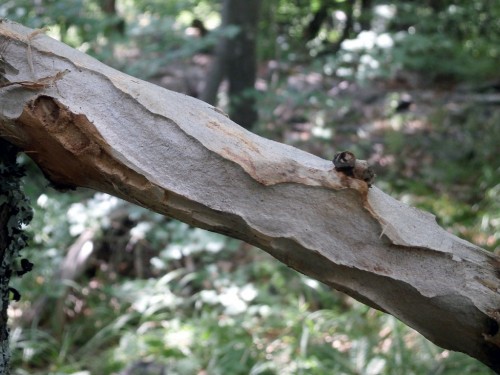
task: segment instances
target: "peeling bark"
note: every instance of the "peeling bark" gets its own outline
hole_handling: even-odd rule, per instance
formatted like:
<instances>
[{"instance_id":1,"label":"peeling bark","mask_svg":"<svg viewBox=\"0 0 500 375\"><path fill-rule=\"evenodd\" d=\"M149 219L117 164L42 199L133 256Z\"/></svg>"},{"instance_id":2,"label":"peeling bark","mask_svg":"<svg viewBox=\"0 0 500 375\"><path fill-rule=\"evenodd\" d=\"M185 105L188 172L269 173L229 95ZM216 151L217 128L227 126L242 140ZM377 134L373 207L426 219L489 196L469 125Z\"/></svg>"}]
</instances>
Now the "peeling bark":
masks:
<instances>
[{"instance_id":1,"label":"peeling bark","mask_svg":"<svg viewBox=\"0 0 500 375\"><path fill-rule=\"evenodd\" d=\"M432 215L407 206L360 180L336 171L332 163L292 147L259 137L238 126L212 106L192 98L171 92L117 71L44 35L5 20L0 25L0 65L15 67L2 71L4 85L0 89L0 135L23 150L33 158L51 181L62 187L83 186L114 195L193 225L241 239L261 248L291 267L382 311L392 314L440 346L469 354L500 372L500 258L446 232L437 225ZM31 87L20 82L39 82L36 77L57 77L38 87Z\"/></svg>"}]
</instances>

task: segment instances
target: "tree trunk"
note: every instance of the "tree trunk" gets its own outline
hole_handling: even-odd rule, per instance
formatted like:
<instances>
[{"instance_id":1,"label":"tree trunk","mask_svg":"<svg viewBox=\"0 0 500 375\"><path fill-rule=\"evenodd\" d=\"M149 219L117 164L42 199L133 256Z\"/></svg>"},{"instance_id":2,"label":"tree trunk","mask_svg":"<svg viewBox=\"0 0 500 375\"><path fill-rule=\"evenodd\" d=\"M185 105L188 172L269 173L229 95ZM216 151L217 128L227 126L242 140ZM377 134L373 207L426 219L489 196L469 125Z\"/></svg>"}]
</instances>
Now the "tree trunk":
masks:
<instances>
[{"instance_id":1,"label":"tree trunk","mask_svg":"<svg viewBox=\"0 0 500 375\"><path fill-rule=\"evenodd\" d=\"M0 374L8 374L10 354L9 345L9 332L7 323L8 319L7 313L9 302L9 285L11 273L11 254L9 254L9 248L13 242L12 237L7 228L10 219L13 215L12 208L8 203L9 193L10 188L4 185L6 178L5 173L0 173L2 180L0 187L0 276L0 296L1 300L0 315ZM2 171L9 166L15 165L16 161L16 149L3 140L0 140L0 164Z\"/></svg>"},{"instance_id":2,"label":"tree trunk","mask_svg":"<svg viewBox=\"0 0 500 375\"><path fill-rule=\"evenodd\" d=\"M40 33L3 20L0 24L0 43L4 61L15 68L4 74L6 81L0 89L0 135L28 153L52 182L61 187L83 186L114 195L193 225L238 238L261 248L291 267L382 311L392 314L440 346L469 354L500 372L500 258L448 233L437 225L434 216L403 204L362 180L335 170L332 163L289 146L258 137L235 124L216 108L193 98L174 93L117 71Z\"/></svg>"},{"instance_id":3,"label":"tree trunk","mask_svg":"<svg viewBox=\"0 0 500 375\"><path fill-rule=\"evenodd\" d=\"M240 29L236 37L229 40L228 45L230 53L227 54L227 75L229 83L229 95L230 99L229 114L230 118L235 122L250 130L257 120L258 116L255 106L255 94L254 90L256 77L257 64L256 47L257 30L260 4L260 0L225 0L229 8L228 15L230 25L237 25Z\"/></svg>"},{"instance_id":4,"label":"tree trunk","mask_svg":"<svg viewBox=\"0 0 500 375\"><path fill-rule=\"evenodd\" d=\"M359 18L360 30L370 30L371 28L371 23L373 16L373 0L361 0L360 13Z\"/></svg>"},{"instance_id":5,"label":"tree trunk","mask_svg":"<svg viewBox=\"0 0 500 375\"><path fill-rule=\"evenodd\" d=\"M22 231L22 226L29 223L32 214L31 209L21 189L21 178L24 173L23 169L18 165L16 159L18 151L14 146L0 138L0 297L1 301L0 312L0 374L9 374L9 363L10 357L9 340L8 317L7 313L11 291L15 300L20 298L17 292L9 287L9 283L14 270L14 264L19 253L26 243L26 237ZM0 59L0 73L5 70ZM23 273L23 269L17 270L19 275Z\"/></svg>"},{"instance_id":6,"label":"tree trunk","mask_svg":"<svg viewBox=\"0 0 500 375\"><path fill-rule=\"evenodd\" d=\"M226 70L227 54L230 52L228 48L228 37L220 35L218 43L215 48L215 56L209 70L203 91L200 96L200 99L211 105L217 105L217 96L220 85L224 78ZM229 8L227 5L230 0L224 0L221 13L222 23L222 27L223 29L229 25Z\"/></svg>"},{"instance_id":7,"label":"tree trunk","mask_svg":"<svg viewBox=\"0 0 500 375\"><path fill-rule=\"evenodd\" d=\"M342 44L345 40L349 38L353 30L354 24L354 1L347 1L345 4L345 12L347 17L340 36L338 40L333 47L333 54L337 53L340 49Z\"/></svg>"},{"instance_id":8,"label":"tree trunk","mask_svg":"<svg viewBox=\"0 0 500 375\"><path fill-rule=\"evenodd\" d=\"M210 71L204 91L200 98L210 104L215 105L219 86L226 75L229 83L229 115L235 121L249 130L258 119L253 90L256 77L256 40L260 0L224 0L222 12L222 27L235 26L239 28L237 35L232 38L222 37L216 49L216 55Z\"/></svg>"},{"instance_id":9,"label":"tree trunk","mask_svg":"<svg viewBox=\"0 0 500 375\"><path fill-rule=\"evenodd\" d=\"M334 55L340 51L343 42L350 37L353 31L354 27L354 5L355 1L348 1L343 4L343 9L345 13L346 17L345 22L342 27L342 31L336 42L321 52L318 56L330 55Z\"/></svg>"},{"instance_id":10,"label":"tree trunk","mask_svg":"<svg viewBox=\"0 0 500 375\"><path fill-rule=\"evenodd\" d=\"M107 16L105 21L108 23L104 31L106 36L110 36L114 34L121 35L119 36L124 36L125 30L125 23L124 19L119 16L117 11L116 4L116 0L100 0L99 4L102 10Z\"/></svg>"},{"instance_id":11,"label":"tree trunk","mask_svg":"<svg viewBox=\"0 0 500 375\"><path fill-rule=\"evenodd\" d=\"M329 15L329 9L332 4L327 0L323 0L319 8L313 13L312 18L308 23L304 31L304 36L306 41L312 40L312 39L316 38L323 24L327 19Z\"/></svg>"}]
</instances>

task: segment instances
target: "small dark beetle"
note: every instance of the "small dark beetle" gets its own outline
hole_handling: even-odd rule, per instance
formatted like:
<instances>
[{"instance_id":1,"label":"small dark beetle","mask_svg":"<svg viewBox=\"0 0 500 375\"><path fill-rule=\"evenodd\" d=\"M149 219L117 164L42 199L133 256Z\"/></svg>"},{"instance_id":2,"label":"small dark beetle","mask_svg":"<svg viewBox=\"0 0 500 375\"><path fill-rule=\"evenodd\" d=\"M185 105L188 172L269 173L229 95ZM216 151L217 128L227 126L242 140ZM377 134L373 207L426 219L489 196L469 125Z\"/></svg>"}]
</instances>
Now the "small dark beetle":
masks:
<instances>
[{"instance_id":1,"label":"small dark beetle","mask_svg":"<svg viewBox=\"0 0 500 375\"><path fill-rule=\"evenodd\" d=\"M370 188L372 184L376 175L366 161L362 160L357 160L355 156L352 152L346 151L336 153L332 161L334 165L337 172L341 172L347 176L350 177L365 181Z\"/></svg>"}]
</instances>

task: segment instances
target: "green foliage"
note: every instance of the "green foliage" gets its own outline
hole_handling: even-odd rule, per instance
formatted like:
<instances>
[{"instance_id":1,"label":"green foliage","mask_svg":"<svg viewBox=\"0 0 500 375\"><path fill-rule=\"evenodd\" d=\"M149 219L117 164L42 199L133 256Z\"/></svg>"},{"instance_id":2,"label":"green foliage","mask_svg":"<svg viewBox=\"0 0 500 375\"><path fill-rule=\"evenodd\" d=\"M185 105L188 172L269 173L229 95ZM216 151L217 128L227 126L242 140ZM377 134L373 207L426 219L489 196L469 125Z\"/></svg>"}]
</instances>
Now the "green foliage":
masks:
<instances>
[{"instance_id":1,"label":"green foliage","mask_svg":"<svg viewBox=\"0 0 500 375\"><path fill-rule=\"evenodd\" d=\"M497 61L500 55L500 26L497 21L500 10L500 5L496 2L477 1L448 1L440 2L440 9L433 9L427 5L408 2L402 2L398 5L396 14L391 21L391 28L396 31L397 40L394 50L394 63L399 64L404 68L424 73L432 79L465 79L498 77Z\"/></svg>"},{"instance_id":2,"label":"green foliage","mask_svg":"<svg viewBox=\"0 0 500 375\"><path fill-rule=\"evenodd\" d=\"M17 0L0 4L0 17L5 17L33 28L48 28L47 34L58 39L71 46L79 49L127 73L144 79L152 77L174 60L191 57L194 53L212 49L220 35L230 36L237 32L233 29L215 31L202 39L187 37L183 31L196 16L217 24L218 14L214 11L218 8L216 2L199 0L157 1L148 2L136 1L122 3L118 1L118 8L116 14L107 13L103 8L101 0L91 0L47 1L34 7L32 0Z\"/></svg>"},{"instance_id":3,"label":"green foliage","mask_svg":"<svg viewBox=\"0 0 500 375\"><path fill-rule=\"evenodd\" d=\"M60 1L48 1L33 6L33 2L28 0L21 0L17 1L9 1L0 6L0 12L2 16L22 23L28 27L37 28L41 28L48 27L53 35L59 37L60 40L75 47L80 46L83 42L95 41L104 35L109 28L117 23L118 19L107 14L101 9L99 1L95 0L91 1L76 0Z\"/></svg>"},{"instance_id":4,"label":"green foliage","mask_svg":"<svg viewBox=\"0 0 500 375\"><path fill-rule=\"evenodd\" d=\"M429 118L429 127L420 132L407 134L403 131L394 130L386 133L386 157L395 156L393 165L380 173L382 179L393 181L387 189L398 193L409 203L420 207L435 214L439 223L448 228L461 237L493 251L498 248L500 241L499 233L500 229L500 205L498 199L500 166L497 160L496 150L500 140L498 129L500 114L499 108L491 108L486 104L475 103L464 106L451 112L443 109L437 109ZM400 122L420 121L409 115L398 116ZM401 178L402 173L406 173L406 178Z\"/></svg>"},{"instance_id":5,"label":"green foliage","mask_svg":"<svg viewBox=\"0 0 500 375\"><path fill-rule=\"evenodd\" d=\"M498 78L497 62L500 55L500 26L497 21L500 14L500 5L496 1L494 5L482 0L470 1L417 2L401 1L377 4L373 9L372 29L353 32L348 39L342 42L340 50L326 55L331 68L338 76L359 81L400 76L402 72L418 72L421 83L429 84L437 82L450 83ZM340 36L336 35L320 45L309 43L310 53L314 56L317 52L327 51Z\"/></svg>"},{"instance_id":6,"label":"green foliage","mask_svg":"<svg viewBox=\"0 0 500 375\"><path fill-rule=\"evenodd\" d=\"M170 374L191 374L205 371L210 374L325 374L336 373L419 374L434 371L439 374L461 374L464 368L479 374L490 374L480 364L458 354L439 349L390 316L375 311L327 288L318 282L297 273L259 250L222 236L196 229L100 194L86 202L54 205L50 198L44 202L45 217L37 216L35 220L50 226L61 222L61 213L68 212L69 227L75 234L92 225L107 229L110 212L124 209L136 223L130 232L162 250L150 261L161 277L140 279L100 272L71 286L71 291L65 298L65 311L72 318L62 328L34 322L31 327L16 327L12 333L13 361L19 375L29 368L29 374L70 374L79 371L94 373L113 373L133 365L163 368ZM25 303L39 295L58 297L49 275L42 279L45 270L54 269L56 263L45 254L54 252L39 249L38 273L17 282L20 290L31 290ZM84 305L79 309L71 300L81 300ZM117 253L126 249L114 248Z\"/></svg>"}]
</instances>

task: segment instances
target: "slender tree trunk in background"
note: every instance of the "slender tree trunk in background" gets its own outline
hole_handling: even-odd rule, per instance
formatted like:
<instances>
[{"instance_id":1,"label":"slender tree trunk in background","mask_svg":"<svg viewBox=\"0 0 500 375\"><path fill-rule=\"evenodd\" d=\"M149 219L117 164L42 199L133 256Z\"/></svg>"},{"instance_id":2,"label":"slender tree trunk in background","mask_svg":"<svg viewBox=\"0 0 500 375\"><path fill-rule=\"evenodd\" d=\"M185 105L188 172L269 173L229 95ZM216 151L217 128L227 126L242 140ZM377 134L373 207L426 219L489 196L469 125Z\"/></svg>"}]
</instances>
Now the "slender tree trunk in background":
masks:
<instances>
[{"instance_id":1,"label":"slender tree trunk in background","mask_svg":"<svg viewBox=\"0 0 500 375\"><path fill-rule=\"evenodd\" d=\"M206 79L205 84L203 91L200 95L201 100L207 103L215 106L217 103L217 96L219 87L221 83L224 78L225 68L224 64L226 59L225 54L227 53L226 42L225 38L221 38L215 49L215 57L212 63Z\"/></svg>"},{"instance_id":2,"label":"slender tree trunk in background","mask_svg":"<svg viewBox=\"0 0 500 375\"><path fill-rule=\"evenodd\" d=\"M438 12L442 11L448 6L450 2L449 1L441 0L427 0L425 3L432 8L433 11Z\"/></svg>"},{"instance_id":3,"label":"slender tree trunk in background","mask_svg":"<svg viewBox=\"0 0 500 375\"><path fill-rule=\"evenodd\" d=\"M333 55L337 53L340 49L343 41L349 38L353 32L354 26L354 5L355 1L348 1L339 8L345 12L346 18L345 22L343 26L341 34L336 42L332 44L329 48L327 48L319 53L319 56L327 55L331 54ZM363 1L364 4L367 1Z\"/></svg>"},{"instance_id":4,"label":"slender tree trunk in background","mask_svg":"<svg viewBox=\"0 0 500 375\"><path fill-rule=\"evenodd\" d=\"M101 0L100 3L101 9L108 15L114 17L112 16L117 16L116 5L116 0Z\"/></svg>"},{"instance_id":5,"label":"slender tree trunk in background","mask_svg":"<svg viewBox=\"0 0 500 375\"><path fill-rule=\"evenodd\" d=\"M217 95L219 87L225 75L227 56L229 52L227 45L229 39L225 36L221 36L215 50L215 56L206 79L205 86L200 96L200 99L207 103L215 106L217 103ZM221 27L224 28L228 26L228 13L229 7L225 4L230 1L225 0L221 12L222 23Z\"/></svg>"},{"instance_id":6,"label":"slender tree trunk in background","mask_svg":"<svg viewBox=\"0 0 500 375\"><path fill-rule=\"evenodd\" d=\"M340 50L343 41L349 38L353 29L354 23L354 1L347 1L345 5L345 13L347 17L343 28L342 33L338 40L335 44L333 48L333 52L336 53Z\"/></svg>"},{"instance_id":7,"label":"slender tree trunk in background","mask_svg":"<svg viewBox=\"0 0 500 375\"><path fill-rule=\"evenodd\" d=\"M319 9L313 14L313 17L306 27L304 32L304 36L307 41L314 39L318 34L324 21L327 19L329 7L324 2Z\"/></svg>"},{"instance_id":8,"label":"slender tree trunk in background","mask_svg":"<svg viewBox=\"0 0 500 375\"><path fill-rule=\"evenodd\" d=\"M253 91L256 77L256 39L260 4L260 0L224 0L222 11L222 26L236 25L239 29L237 35L232 39L222 37L216 49L216 57L210 71L204 91L201 96L202 100L215 106L219 85L226 75L229 83L229 114L232 120L248 129L252 127L258 118Z\"/></svg>"},{"instance_id":9,"label":"slender tree trunk in background","mask_svg":"<svg viewBox=\"0 0 500 375\"><path fill-rule=\"evenodd\" d=\"M304 35L307 40L311 40L317 37L323 25L328 19L330 15L338 6L337 0L322 0L321 4L318 10L314 12L311 20L305 29Z\"/></svg>"},{"instance_id":10,"label":"slender tree trunk in background","mask_svg":"<svg viewBox=\"0 0 500 375\"><path fill-rule=\"evenodd\" d=\"M113 34L124 36L125 30L125 20L121 17L119 15L117 11L116 4L116 0L101 0L100 5L102 10L108 17L107 21L108 25L105 30L106 35L109 36Z\"/></svg>"},{"instance_id":11,"label":"slender tree trunk in background","mask_svg":"<svg viewBox=\"0 0 500 375\"><path fill-rule=\"evenodd\" d=\"M235 38L229 40L228 45L229 50L227 64L227 74L229 82L229 92L230 102L229 115L232 120L246 128L250 129L258 119L258 115L255 105L255 99L254 88L256 77L256 65L257 61L256 52L256 44L258 20L259 16L260 0L226 0L225 6L229 7L228 14L229 20L229 24L237 25L241 28Z\"/></svg>"},{"instance_id":12,"label":"slender tree trunk in background","mask_svg":"<svg viewBox=\"0 0 500 375\"><path fill-rule=\"evenodd\" d=\"M361 7L359 19L360 29L363 30L370 30L371 26L373 1L371 0L361 0Z\"/></svg>"}]
</instances>

